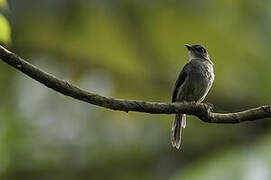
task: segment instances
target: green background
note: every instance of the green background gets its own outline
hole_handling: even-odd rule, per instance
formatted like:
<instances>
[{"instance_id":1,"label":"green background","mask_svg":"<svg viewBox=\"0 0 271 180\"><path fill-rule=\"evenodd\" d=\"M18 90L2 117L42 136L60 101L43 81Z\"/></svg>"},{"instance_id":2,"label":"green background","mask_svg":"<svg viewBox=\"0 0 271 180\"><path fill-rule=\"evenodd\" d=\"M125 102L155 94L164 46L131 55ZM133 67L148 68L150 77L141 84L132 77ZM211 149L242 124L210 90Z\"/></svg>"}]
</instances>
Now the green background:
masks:
<instances>
[{"instance_id":1,"label":"green background","mask_svg":"<svg viewBox=\"0 0 271 180\"><path fill-rule=\"evenodd\" d=\"M215 82L205 101L212 103L216 112L234 112L265 104L271 104L271 61L270 57L271 23L271 1L239 0L167 0L64 0L45 0L11 1L0 0L0 43L40 68L60 78L67 80L84 89L109 97L164 102L170 102L174 83L180 70L188 60L187 52L184 44L201 44L207 48L215 68ZM61 95L45 87L5 64L0 62L0 177L8 179L135 179L229 180L271 180L271 144L270 119L232 125L204 123L189 115L183 137L183 148L178 151L171 147L169 137L173 115L154 115L142 113L132 113L115 112L83 103Z\"/></svg>"}]
</instances>

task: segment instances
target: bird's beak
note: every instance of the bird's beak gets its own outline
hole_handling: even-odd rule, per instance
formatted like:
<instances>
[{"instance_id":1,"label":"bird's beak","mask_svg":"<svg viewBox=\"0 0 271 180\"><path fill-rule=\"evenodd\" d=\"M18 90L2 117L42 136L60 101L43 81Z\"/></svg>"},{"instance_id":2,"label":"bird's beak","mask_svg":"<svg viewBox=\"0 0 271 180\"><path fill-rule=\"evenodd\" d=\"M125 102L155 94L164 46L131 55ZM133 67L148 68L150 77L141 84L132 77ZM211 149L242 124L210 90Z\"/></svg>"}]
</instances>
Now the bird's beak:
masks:
<instances>
[{"instance_id":1,"label":"bird's beak","mask_svg":"<svg viewBox=\"0 0 271 180\"><path fill-rule=\"evenodd\" d=\"M192 46L188 44L185 44L186 48L189 50L193 49L192 48Z\"/></svg>"}]
</instances>

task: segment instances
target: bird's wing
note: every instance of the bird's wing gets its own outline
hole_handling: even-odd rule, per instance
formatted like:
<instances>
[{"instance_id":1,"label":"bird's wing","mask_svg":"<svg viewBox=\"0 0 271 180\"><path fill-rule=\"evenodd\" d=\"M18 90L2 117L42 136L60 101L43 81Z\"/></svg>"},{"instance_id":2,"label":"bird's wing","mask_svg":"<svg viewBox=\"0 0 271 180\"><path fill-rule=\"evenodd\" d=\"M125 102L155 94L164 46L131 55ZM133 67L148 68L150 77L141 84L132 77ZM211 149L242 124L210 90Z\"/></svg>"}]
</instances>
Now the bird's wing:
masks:
<instances>
[{"instance_id":1,"label":"bird's wing","mask_svg":"<svg viewBox=\"0 0 271 180\"><path fill-rule=\"evenodd\" d=\"M190 63L186 64L180 73L174 87L174 89L172 97L172 102L176 102L176 100L178 92L179 87L183 84L187 76L187 68L189 64Z\"/></svg>"}]
</instances>

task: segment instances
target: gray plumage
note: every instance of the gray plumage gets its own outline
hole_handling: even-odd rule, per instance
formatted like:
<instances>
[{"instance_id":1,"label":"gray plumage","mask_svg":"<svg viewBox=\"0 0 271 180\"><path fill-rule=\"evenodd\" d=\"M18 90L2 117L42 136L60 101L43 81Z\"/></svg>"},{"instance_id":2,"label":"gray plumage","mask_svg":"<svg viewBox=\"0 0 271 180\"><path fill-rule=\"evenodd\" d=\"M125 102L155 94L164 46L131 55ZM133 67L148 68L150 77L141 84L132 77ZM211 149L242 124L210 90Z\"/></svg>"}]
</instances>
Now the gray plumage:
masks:
<instances>
[{"instance_id":1,"label":"gray plumage","mask_svg":"<svg viewBox=\"0 0 271 180\"><path fill-rule=\"evenodd\" d=\"M214 79L213 64L210 59L208 53L205 48L199 45L184 45L187 47L189 56L189 61L184 67L179 75L175 85L172 98L172 102L202 102L206 96L212 85ZM173 147L179 149L181 145L182 128L185 128L186 124L186 114L176 114L175 119L172 126L171 135L171 142Z\"/></svg>"}]
</instances>

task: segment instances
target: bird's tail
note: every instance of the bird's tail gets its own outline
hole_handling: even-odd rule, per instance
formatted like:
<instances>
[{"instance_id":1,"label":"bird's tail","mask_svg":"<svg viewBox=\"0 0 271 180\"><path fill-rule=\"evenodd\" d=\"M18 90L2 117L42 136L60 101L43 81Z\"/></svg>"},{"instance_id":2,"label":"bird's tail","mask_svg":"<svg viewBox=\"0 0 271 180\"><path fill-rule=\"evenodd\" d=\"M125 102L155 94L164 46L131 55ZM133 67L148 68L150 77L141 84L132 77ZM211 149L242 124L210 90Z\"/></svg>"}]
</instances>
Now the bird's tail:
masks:
<instances>
[{"instance_id":1,"label":"bird's tail","mask_svg":"<svg viewBox=\"0 0 271 180\"><path fill-rule=\"evenodd\" d=\"M186 124L186 115L184 114L176 114L175 119L172 126L171 133L171 142L172 146L176 148L177 149L179 149L181 145L181 138L182 132L182 128L185 128Z\"/></svg>"}]
</instances>

